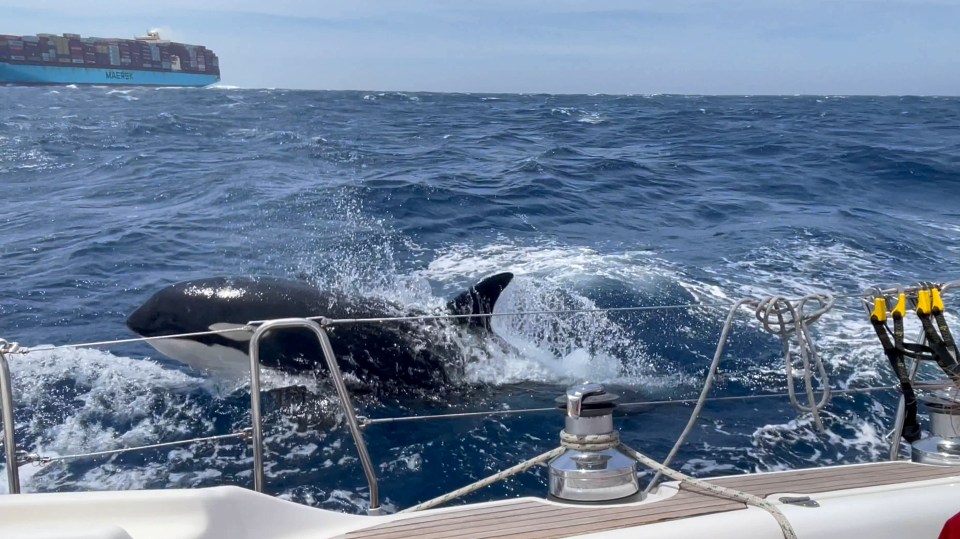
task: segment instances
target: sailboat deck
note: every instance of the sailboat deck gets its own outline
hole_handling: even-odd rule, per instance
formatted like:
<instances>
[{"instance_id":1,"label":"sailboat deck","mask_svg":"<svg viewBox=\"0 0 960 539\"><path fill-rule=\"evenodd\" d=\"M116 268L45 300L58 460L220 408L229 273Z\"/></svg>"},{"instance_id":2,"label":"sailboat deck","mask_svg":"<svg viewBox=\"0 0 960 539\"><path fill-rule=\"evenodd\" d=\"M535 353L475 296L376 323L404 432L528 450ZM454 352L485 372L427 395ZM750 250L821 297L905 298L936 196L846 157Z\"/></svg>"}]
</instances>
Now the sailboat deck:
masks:
<instances>
[{"instance_id":1,"label":"sailboat deck","mask_svg":"<svg viewBox=\"0 0 960 539\"><path fill-rule=\"evenodd\" d=\"M745 504L682 488L676 495L663 501L642 505L609 507L560 505L538 501L522 500L490 506L453 510L431 515L418 515L346 534L346 539L396 539L414 537L421 539L461 538L480 539L495 537L553 539L643 525L681 518L745 509ZM710 480L715 484L747 492L762 497L777 493L810 494L953 477L960 479L960 472L957 468L933 466L906 462L889 463L803 470L769 474L753 474Z\"/></svg>"}]
</instances>

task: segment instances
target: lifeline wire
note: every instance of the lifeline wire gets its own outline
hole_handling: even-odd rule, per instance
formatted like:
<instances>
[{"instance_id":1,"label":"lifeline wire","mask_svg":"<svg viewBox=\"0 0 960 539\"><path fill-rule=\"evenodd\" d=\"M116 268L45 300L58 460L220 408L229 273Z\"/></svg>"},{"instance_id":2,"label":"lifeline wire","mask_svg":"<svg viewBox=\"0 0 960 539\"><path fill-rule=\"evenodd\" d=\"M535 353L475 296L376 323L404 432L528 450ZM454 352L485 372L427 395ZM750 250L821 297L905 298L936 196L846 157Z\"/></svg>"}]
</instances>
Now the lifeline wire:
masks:
<instances>
[{"instance_id":1,"label":"lifeline wire","mask_svg":"<svg viewBox=\"0 0 960 539\"><path fill-rule=\"evenodd\" d=\"M340 319L330 319L324 316L303 317L303 319L321 322L322 326L368 323L382 323L412 321L448 320L556 314L585 314L609 312L623 312L703 308L714 308L731 307L730 303L700 303L619 307L584 309L568 309L459 315L444 314L370 318ZM268 320L256 320L239 327L233 328L147 337L120 339L31 348L21 346L17 343L0 340L0 349L6 353L25 355L31 353L83 348L92 348L110 345L136 343L167 339L184 338L242 332L253 332L257 326ZM846 294L833 294L833 298L866 298L868 293L848 293ZM959 281L943 284L940 289L945 292L952 287L960 285ZM892 293L897 290L913 290L913 288L880 290L884 293Z\"/></svg>"},{"instance_id":2,"label":"lifeline wire","mask_svg":"<svg viewBox=\"0 0 960 539\"><path fill-rule=\"evenodd\" d=\"M244 439L249 438L251 429L248 428L235 433L205 437L174 441L142 446L123 448L86 453L82 453L58 456L44 456L36 454L24 453L20 454L18 460L18 464L25 464L29 463L38 464L47 464L55 462L119 454L142 450L158 448L170 447L187 444L236 438Z\"/></svg>"},{"instance_id":3,"label":"lifeline wire","mask_svg":"<svg viewBox=\"0 0 960 539\"><path fill-rule=\"evenodd\" d=\"M779 335L782 339L788 377L793 373L788 339L789 335L796 335L800 348L809 405L803 408L796 399L791 378L787 381L791 401L798 409L813 413L822 431L822 425L817 415L829 398L829 387L825 384L824 395L820 402L813 402L811 357L820 372L822 381L826 382L826 372L806 327L832 308L835 297L827 294L805 296L794 303L781 297L773 297L760 301L750 298L741 299L732 306L725 322L709 373L690 420L665 461L661 464L620 443L616 432L596 440L578 436L567 439L562 435L561 447L538 456L464 488L406 510L415 511L439 504L525 470L560 454L570 448L595 448L615 444L623 451L657 472L645 491L649 492L663 474L696 488L763 508L775 517L785 537L791 539L796 536L790 524L776 507L755 496L715 485L693 478L669 468L670 462L691 431L706 401L736 313L743 305L755 305L755 315L767 331ZM711 306L704 304L635 307L515 313L492 313L480 315L441 315L370 319L329 320L324 317L313 317L326 325L366 322L460 318L589 312L600 312L700 307ZM136 447L57 457L40 457L36 455L22 455L28 461L41 462L107 455L155 447L163 447L202 441L247 436L246 432ZM47 350L154 340L172 336L165 336L43 348L38 350ZM29 353L28 349L20 348L18 344L0 340L0 353ZM250 326L226 330L181 334L181 336L193 336L251 330ZM816 301L820 306L812 314L802 312L807 301ZM956 283L949 283L940 287L945 291ZM864 297L869 293L855 297Z\"/></svg>"},{"instance_id":4,"label":"lifeline wire","mask_svg":"<svg viewBox=\"0 0 960 539\"><path fill-rule=\"evenodd\" d=\"M477 318L486 318L554 314L583 314L605 312L616 312L679 309L701 307L723 307L727 304L676 304L660 306L638 306L611 308L552 310L457 315L447 314L345 319L333 319L323 316L302 317L302 319L321 322L323 326L369 323L381 323L411 321L451 320ZM15 354L27 354L31 352L39 352L81 348L91 348L116 344L126 344L168 339L186 338L240 332L253 332L256 327L270 320L256 320L239 327L233 328L147 337L142 337L31 348L20 346L16 343L9 343L13 347L6 353Z\"/></svg>"},{"instance_id":5,"label":"lifeline wire","mask_svg":"<svg viewBox=\"0 0 960 539\"><path fill-rule=\"evenodd\" d=\"M483 411L443 414L377 418L357 417L362 428L381 424L479 417L514 415L533 413L557 412L559 408L553 407ZM35 458L29 459L27 463L35 461L41 463L132 451L222 439L249 437L250 428L236 433L149 445L96 452L54 457L47 457L31 454L26 456ZM699 399L679 399L675 400L641 401L618 404L619 409L635 407L642 408L653 406L695 404ZM746 401L789 397L787 393L718 397L712 397L705 400L710 403L729 401ZM832 390L832 395L841 395L864 394L879 391L898 391L897 385ZM954 384L946 383L917 384L916 388L929 390L955 388ZM5 445L0 442L0 449Z\"/></svg>"},{"instance_id":6,"label":"lifeline wire","mask_svg":"<svg viewBox=\"0 0 960 539\"><path fill-rule=\"evenodd\" d=\"M533 408L468 412L379 418L358 417L361 427L365 428L371 426L382 424L444 419L460 419L476 417L520 415L521 414L555 412L560 409L556 407L545 407L543 408ZM642 408L653 406L695 404L700 399L678 399L674 400L641 401L618 404L618 409L624 409L633 407ZM789 393L767 394L719 397L708 397L705 402L744 401L790 397ZM895 385L877 386L831 390L831 395L846 395L872 393L878 391L898 391L899 386ZM946 383L917 384L918 389L933 389L954 388L954 384Z\"/></svg>"}]
</instances>

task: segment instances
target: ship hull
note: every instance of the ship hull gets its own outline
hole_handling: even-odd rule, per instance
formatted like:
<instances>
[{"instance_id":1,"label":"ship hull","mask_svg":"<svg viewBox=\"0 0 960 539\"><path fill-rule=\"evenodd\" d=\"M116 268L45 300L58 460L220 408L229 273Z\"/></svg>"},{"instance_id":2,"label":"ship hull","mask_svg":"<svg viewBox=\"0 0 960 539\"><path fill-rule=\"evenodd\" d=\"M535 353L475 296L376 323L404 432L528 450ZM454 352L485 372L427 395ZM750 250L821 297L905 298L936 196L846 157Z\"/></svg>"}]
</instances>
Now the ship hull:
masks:
<instances>
[{"instance_id":1,"label":"ship hull","mask_svg":"<svg viewBox=\"0 0 960 539\"><path fill-rule=\"evenodd\" d=\"M74 84L97 85L201 87L210 85L219 81L219 77L212 74L140 70L134 69L97 68L62 66L47 66L19 64L0 62L0 84L33 85L61 85Z\"/></svg>"}]
</instances>

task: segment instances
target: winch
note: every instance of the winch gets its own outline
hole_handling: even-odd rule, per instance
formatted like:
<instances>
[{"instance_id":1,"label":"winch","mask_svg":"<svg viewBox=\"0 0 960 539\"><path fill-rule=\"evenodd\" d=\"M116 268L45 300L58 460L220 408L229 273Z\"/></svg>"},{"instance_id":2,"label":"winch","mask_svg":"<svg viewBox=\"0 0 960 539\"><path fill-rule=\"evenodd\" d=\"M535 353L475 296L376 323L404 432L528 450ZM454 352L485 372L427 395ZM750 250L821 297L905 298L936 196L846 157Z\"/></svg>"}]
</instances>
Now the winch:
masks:
<instances>
[{"instance_id":1,"label":"winch","mask_svg":"<svg viewBox=\"0 0 960 539\"><path fill-rule=\"evenodd\" d=\"M929 416L929 428L931 436L914 442L911 447L911 459L915 462L930 464L960 466L960 400L955 396L956 390L935 392L931 394L922 396L918 399Z\"/></svg>"},{"instance_id":2,"label":"winch","mask_svg":"<svg viewBox=\"0 0 960 539\"><path fill-rule=\"evenodd\" d=\"M619 397L606 392L601 384L587 383L569 387L566 394L557 399L558 408L566 411L564 433L568 451L549 462L550 497L558 501L575 502L608 502L612 501L631 502L642 498L636 471L636 461L617 450L612 415ZM571 439L594 441L599 443L569 444Z\"/></svg>"}]
</instances>

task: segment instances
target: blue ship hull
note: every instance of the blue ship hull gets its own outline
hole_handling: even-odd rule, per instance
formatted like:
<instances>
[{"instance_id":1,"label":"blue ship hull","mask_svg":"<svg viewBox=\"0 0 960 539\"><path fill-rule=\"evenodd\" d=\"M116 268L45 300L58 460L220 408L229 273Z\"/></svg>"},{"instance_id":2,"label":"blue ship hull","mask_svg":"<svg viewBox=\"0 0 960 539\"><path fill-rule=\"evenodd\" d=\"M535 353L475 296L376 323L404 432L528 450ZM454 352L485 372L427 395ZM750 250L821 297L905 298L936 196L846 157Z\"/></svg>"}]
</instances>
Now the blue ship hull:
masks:
<instances>
[{"instance_id":1,"label":"blue ship hull","mask_svg":"<svg viewBox=\"0 0 960 539\"><path fill-rule=\"evenodd\" d=\"M98 85L153 86L173 86L202 87L219 82L219 77L215 75L179 72L153 71L130 69L96 68L65 66L49 66L29 65L0 62L0 84L49 85L81 84Z\"/></svg>"}]
</instances>

